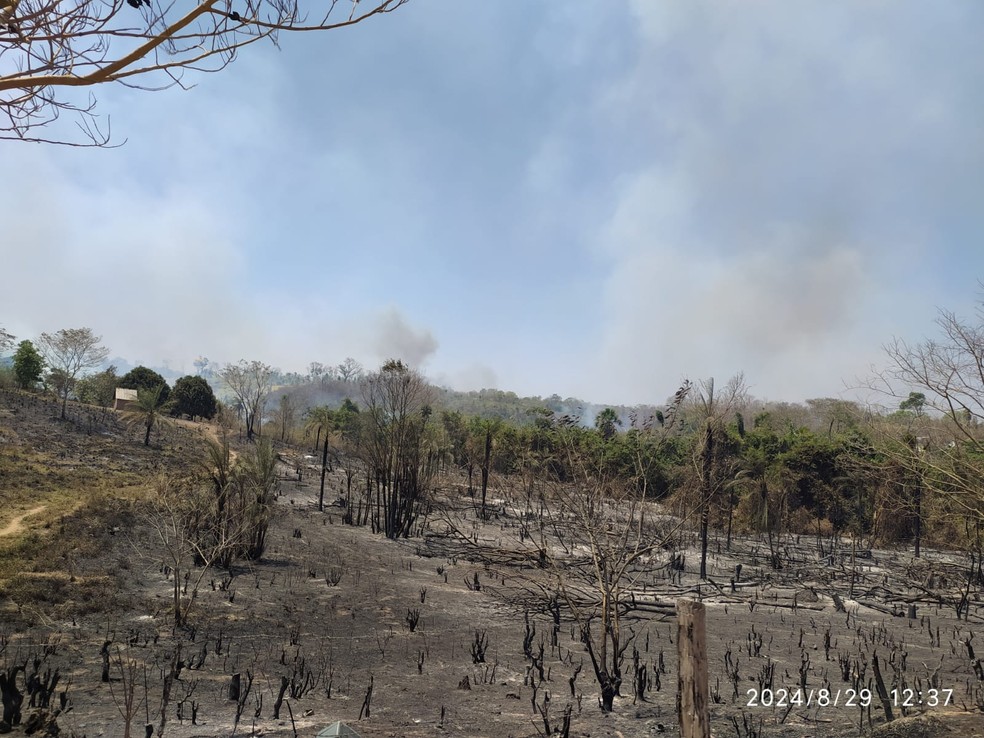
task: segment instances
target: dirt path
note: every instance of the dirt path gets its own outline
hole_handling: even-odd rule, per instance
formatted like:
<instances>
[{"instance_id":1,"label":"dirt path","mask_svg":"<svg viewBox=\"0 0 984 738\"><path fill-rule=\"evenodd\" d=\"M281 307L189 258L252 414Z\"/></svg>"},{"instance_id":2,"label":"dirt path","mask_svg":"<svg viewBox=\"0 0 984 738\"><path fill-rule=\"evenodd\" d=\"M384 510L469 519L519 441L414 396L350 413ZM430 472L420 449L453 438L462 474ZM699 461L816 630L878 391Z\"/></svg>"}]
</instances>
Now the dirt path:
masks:
<instances>
[{"instance_id":1,"label":"dirt path","mask_svg":"<svg viewBox=\"0 0 984 738\"><path fill-rule=\"evenodd\" d=\"M28 517L35 515L45 510L48 507L45 505L40 505L14 518L4 527L0 529L0 537L15 535L24 529L23 521Z\"/></svg>"},{"instance_id":2,"label":"dirt path","mask_svg":"<svg viewBox=\"0 0 984 738\"><path fill-rule=\"evenodd\" d=\"M223 440L219 430L213 425L209 423L199 422L175 418L170 421L178 426L203 434L216 443L221 445ZM238 452L234 449L230 448L230 460L235 461L238 456Z\"/></svg>"}]
</instances>

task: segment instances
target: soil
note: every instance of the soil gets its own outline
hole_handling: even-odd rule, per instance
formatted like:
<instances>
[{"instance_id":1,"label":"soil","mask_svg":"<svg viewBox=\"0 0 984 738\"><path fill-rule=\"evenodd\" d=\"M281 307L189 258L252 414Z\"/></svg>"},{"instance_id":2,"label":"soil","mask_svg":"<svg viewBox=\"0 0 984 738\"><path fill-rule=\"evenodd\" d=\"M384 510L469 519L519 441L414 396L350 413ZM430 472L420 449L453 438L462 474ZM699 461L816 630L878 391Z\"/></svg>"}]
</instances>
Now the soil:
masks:
<instances>
[{"instance_id":1,"label":"soil","mask_svg":"<svg viewBox=\"0 0 984 738\"><path fill-rule=\"evenodd\" d=\"M539 567L518 534L524 526L516 480L496 479L492 519L482 521L461 477L443 476L421 536L393 542L365 528L343 524L345 476L339 467L329 474L325 512L317 510L320 456L299 447L281 447L281 490L265 556L258 564L207 572L185 628L174 629L171 614L172 582L152 533L142 522L143 499L156 468L186 473L201 456L202 439L216 430L184 422L158 436L148 450L107 411L92 419L80 408L68 422L56 421L54 406L14 393L0 393L0 461L11 460L0 478L0 503L17 503L19 526L0 543L0 670L25 662L28 674L60 670L52 706L65 705L56 720L63 736L122 736L125 722L121 714L133 664L133 735L143 735L145 722L159 735L164 676L177 661L183 664L168 701L164 734L176 738L231 736L309 736L338 719L347 722L366 738L444 736L499 738L546 735L543 712L555 730L570 705L572 736L677 736L675 600L700 598L706 606L712 735L742 738L874 735L889 738L984 735L984 683L973 669L983 650L984 605L978 583L970 588L966 614L955 615L969 569L964 556L931 551L918 561L905 551L864 550L851 562L851 542L788 538L781 543L782 570L770 568L768 544L755 538L712 542L708 581L696 577L697 549L691 533L651 558L636 585L622 625L635 634L625 653L623 694L610 715L598 710L598 690L580 635L566 610L552 646L553 623L544 597L558 571ZM947 709L895 706L890 724L876 695L868 709L842 704L853 685L874 691L872 656L877 654L887 687L954 690ZM771 673L773 689L841 690L838 706L750 707L748 689L758 689ZM524 652L527 618L544 650L544 680ZM632 699L633 656L648 669L644 699ZM112 657L109 684L99 680L105 642ZM234 673L248 693L241 703L228 698ZM278 719L272 716L283 679L288 689ZM59 484L77 491L72 505L59 498ZM78 491L100 479L100 494Z\"/></svg>"},{"instance_id":2,"label":"soil","mask_svg":"<svg viewBox=\"0 0 984 738\"><path fill-rule=\"evenodd\" d=\"M4 527L0 528L0 537L16 535L24 530L24 519L38 514L46 509L48 505L39 505L24 513L15 517L7 523Z\"/></svg>"}]
</instances>

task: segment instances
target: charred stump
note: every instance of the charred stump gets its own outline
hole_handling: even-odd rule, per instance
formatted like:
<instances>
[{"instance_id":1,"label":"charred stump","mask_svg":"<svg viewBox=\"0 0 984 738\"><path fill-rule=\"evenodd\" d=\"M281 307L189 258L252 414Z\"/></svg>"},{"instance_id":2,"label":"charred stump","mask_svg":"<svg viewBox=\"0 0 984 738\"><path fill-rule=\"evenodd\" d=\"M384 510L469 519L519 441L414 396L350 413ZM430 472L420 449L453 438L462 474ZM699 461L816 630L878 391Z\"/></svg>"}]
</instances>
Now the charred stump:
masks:
<instances>
[{"instance_id":1,"label":"charred stump","mask_svg":"<svg viewBox=\"0 0 984 738\"><path fill-rule=\"evenodd\" d=\"M25 670L25 664L13 666L4 671L0 669L0 702L2 702L3 712L0 726L5 726L9 728L19 725L21 721L21 708L24 698L17 686L17 673Z\"/></svg>"}]
</instances>

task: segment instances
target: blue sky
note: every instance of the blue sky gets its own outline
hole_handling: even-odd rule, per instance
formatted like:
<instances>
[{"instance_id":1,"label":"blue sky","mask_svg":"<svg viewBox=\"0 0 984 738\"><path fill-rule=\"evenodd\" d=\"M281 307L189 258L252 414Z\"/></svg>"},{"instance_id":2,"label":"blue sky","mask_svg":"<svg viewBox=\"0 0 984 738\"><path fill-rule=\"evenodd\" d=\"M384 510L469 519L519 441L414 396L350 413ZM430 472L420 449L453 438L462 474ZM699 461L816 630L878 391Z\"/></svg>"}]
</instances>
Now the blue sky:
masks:
<instances>
[{"instance_id":1,"label":"blue sky","mask_svg":"<svg viewBox=\"0 0 984 738\"><path fill-rule=\"evenodd\" d=\"M84 324L99 332L115 356L190 372L199 354L218 362L258 358L290 371L354 356L369 367L394 354L409 359L437 382L466 390L490 385L527 394L574 396L601 403L661 402L683 379L744 373L756 397L787 400L839 395L883 361L881 346L896 336L917 340L931 334L938 306L972 316L984 272L984 58L978 51L984 5L901 2L737 2L413 0L399 11L346 30L281 37L281 48L250 46L231 67L215 75L190 75L195 88L151 93L110 87L95 90L120 149L80 150L0 142L0 247L3 257L0 323L20 337Z\"/></svg>"}]
</instances>

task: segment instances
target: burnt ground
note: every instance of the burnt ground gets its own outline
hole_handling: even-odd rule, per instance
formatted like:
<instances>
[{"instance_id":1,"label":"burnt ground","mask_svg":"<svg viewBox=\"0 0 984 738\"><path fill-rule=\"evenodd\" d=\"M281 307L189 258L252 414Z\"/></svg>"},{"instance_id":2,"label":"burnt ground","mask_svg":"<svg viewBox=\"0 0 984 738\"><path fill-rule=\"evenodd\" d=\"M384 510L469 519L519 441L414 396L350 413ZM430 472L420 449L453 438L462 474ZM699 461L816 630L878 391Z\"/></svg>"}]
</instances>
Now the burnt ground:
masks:
<instances>
[{"instance_id":1,"label":"burnt ground","mask_svg":"<svg viewBox=\"0 0 984 738\"><path fill-rule=\"evenodd\" d=\"M52 405L14 393L0 393L0 530L27 511L14 532L0 539L0 669L26 662L28 675L60 671L51 706L65 705L57 720L62 736L123 736L127 683L133 682L133 735L142 735L146 721L159 730L164 677L178 661L183 665L170 693L164 734L175 738L237 735L310 736L335 719L350 722L364 736L535 736L545 733L543 711L556 729L570 704L572 736L678 736L675 703L677 664L673 604L678 597L701 599L706 605L713 733L717 736L850 736L866 733L903 738L984 735L984 683L974 669L984 650L984 605L978 582L968 588L969 561L959 555L929 552L919 561L904 551L855 550L852 568L850 542L789 537L780 547L782 570L772 569L765 541L739 538L728 552L720 538L711 543L709 582L696 578L696 551L691 534L653 555L640 570L623 627L636 635L625 653L623 694L611 715L602 714L586 651L566 610L556 631L544 596L563 567L541 568L520 534L526 521L510 480L498 480L491 521L481 521L461 479L445 477L420 537L395 542L343 522L338 504L318 512L316 461L297 449L283 449L283 479L266 557L254 566L207 573L186 629L171 627L171 583L150 530L142 522L147 486L157 467L186 471L201 452L203 431L181 427L165 431L149 450L109 412L77 410L71 422L55 421ZM869 707L747 707L747 690L771 682L773 689L828 689L869 688L874 692L872 656L877 655L886 686L952 689L954 706L886 724L877 695ZM645 699L632 699L633 659L647 669ZM529 617L533 654L543 643L543 679L523 650ZM329 475L328 502L337 499L346 481L340 469ZM111 683L100 682L101 649L110 640ZM241 700L229 700L231 676L241 674ZM278 719L272 715L284 679L287 686ZM892 716L921 711L895 705ZM368 715L359 720L371 684Z\"/></svg>"}]
</instances>

